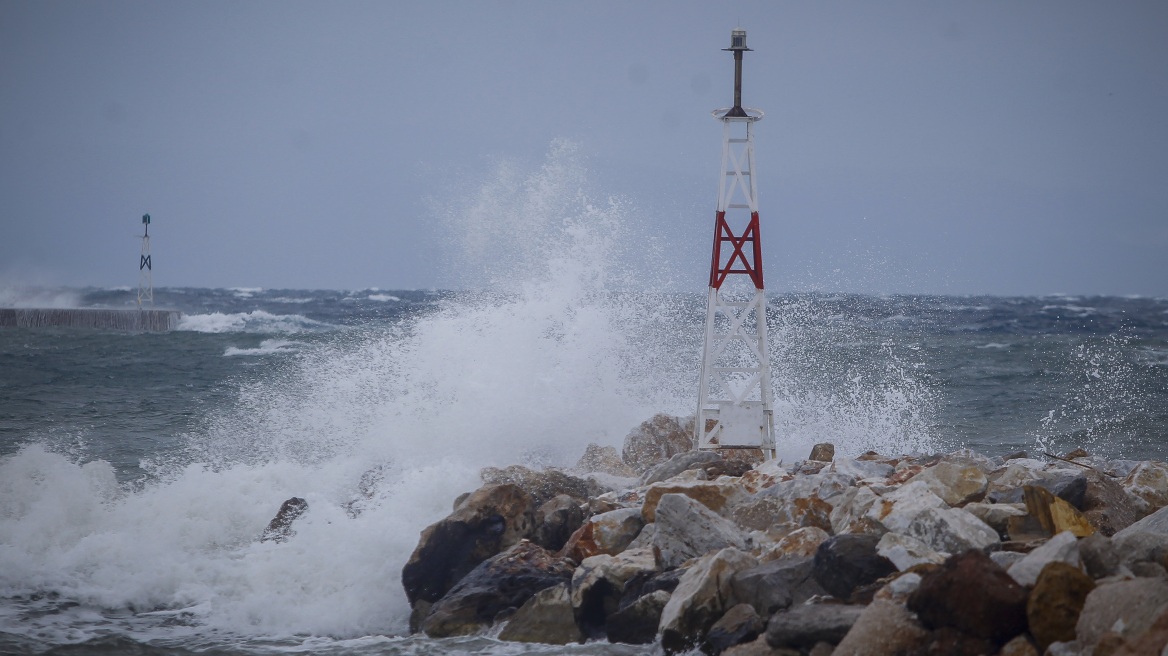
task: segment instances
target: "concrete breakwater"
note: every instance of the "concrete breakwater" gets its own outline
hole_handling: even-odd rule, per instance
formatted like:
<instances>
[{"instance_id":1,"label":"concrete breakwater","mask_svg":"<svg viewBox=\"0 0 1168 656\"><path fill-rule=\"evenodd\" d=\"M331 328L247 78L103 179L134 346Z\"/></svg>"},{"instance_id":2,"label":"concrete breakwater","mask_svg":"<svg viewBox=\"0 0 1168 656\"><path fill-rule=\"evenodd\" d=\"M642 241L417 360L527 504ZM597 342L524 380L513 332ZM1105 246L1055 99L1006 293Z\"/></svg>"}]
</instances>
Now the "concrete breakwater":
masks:
<instances>
[{"instance_id":1,"label":"concrete breakwater","mask_svg":"<svg viewBox=\"0 0 1168 656\"><path fill-rule=\"evenodd\" d=\"M162 332L174 330L177 326L182 313L173 310L139 309L68 308L70 309L0 308L0 327L31 328L60 327L149 332Z\"/></svg>"}]
</instances>

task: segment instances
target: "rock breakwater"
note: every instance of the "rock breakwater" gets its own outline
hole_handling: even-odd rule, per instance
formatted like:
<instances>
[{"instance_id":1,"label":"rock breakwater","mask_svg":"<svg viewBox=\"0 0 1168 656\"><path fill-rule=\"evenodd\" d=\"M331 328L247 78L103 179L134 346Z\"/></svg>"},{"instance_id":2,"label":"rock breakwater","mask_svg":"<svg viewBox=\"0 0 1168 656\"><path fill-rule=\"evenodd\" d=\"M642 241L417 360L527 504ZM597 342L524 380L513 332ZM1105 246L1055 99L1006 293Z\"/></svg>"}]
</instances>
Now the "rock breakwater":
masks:
<instances>
[{"instance_id":1,"label":"rock breakwater","mask_svg":"<svg viewBox=\"0 0 1168 656\"><path fill-rule=\"evenodd\" d=\"M592 640L657 645L668 654L691 650L739 656L813 654L919 655L932 654L1160 654L1168 641L1168 463L1106 460L1083 451L1033 458L1023 453L991 458L972 452L838 456L829 445L819 445L807 460L785 463L678 450L687 429L685 420L658 415L626 437L624 452L591 444L576 470L485 469L484 486L461 498L450 516L425 529L401 577L413 610L411 629L436 637L495 631L504 640L561 644Z\"/></svg>"}]
</instances>

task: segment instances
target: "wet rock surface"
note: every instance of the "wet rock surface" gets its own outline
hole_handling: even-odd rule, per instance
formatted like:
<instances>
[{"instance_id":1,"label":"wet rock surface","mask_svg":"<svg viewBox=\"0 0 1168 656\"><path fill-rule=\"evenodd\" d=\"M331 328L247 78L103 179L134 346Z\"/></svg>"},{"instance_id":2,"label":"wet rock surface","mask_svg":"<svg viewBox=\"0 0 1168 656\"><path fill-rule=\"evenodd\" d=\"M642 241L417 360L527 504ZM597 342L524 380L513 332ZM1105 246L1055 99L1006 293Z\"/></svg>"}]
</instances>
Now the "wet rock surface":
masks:
<instances>
[{"instance_id":1,"label":"wet rock surface","mask_svg":"<svg viewBox=\"0 0 1168 656\"><path fill-rule=\"evenodd\" d=\"M444 637L469 634L491 624L501 612L522 607L529 599L542 590L569 582L573 572L573 563L560 559L537 545L526 540L484 562L470 572L432 607L421 628L431 637Z\"/></svg>"},{"instance_id":2,"label":"wet rock surface","mask_svg":"<svg viewBox=\"0 0 1168 656\"><path fill-rule=\"evenodd\" d=\"M485 469L483 487L458 500L450 514L425 529L401 576L412 609L410 629L438 637L497 632L501 640L565 645L590 639L642 645L654 653L797 654L1000 654L1004 656L1160 653L1168 642L1168 474L1168 466L1157 462L1109 461L1081 452L1054 458L988 458L968 451L926 455L839 454L830 444L816 446L814 458L787 464L691 450L693 421L659 414L629 434L623 451L591 444L572 474L521 467ZM278 513L265 541L296 539L291 527L298 515L295 503Z\"/></svg>"},{"instance_id":3,"label":"wet rock surface","mask_svg":"<svg viewBox=\"0 0 1168 656\"><path fill-rule=\"evenodd\" d=\"M259 542L265 542L269 541L282 542L286 541L296 533L292 529L293 522L304 514L308 509L308 504L303 498L293 497L283 502L276 514L261 535Z\"/></svg>"}]
</instances>

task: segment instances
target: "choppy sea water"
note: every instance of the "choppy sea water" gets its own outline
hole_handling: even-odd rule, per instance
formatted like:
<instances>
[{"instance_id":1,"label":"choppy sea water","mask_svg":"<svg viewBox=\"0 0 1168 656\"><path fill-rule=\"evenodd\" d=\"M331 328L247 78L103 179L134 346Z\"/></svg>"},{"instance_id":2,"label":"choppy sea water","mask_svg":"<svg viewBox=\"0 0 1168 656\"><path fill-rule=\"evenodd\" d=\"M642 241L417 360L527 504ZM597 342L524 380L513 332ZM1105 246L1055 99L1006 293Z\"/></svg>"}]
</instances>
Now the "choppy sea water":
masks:
<instances>
[{"instance_id":1,"label":"choppy sea water","mask_svg":"<svg viewBox=\"0 0 1168 656\"><path fill-rule=\"evenodd\" d=\"M446 515L456 495L477 487L482 466L514 464L571 466L590 442L619 447L628 431L657 412L690 415L696 406L705 293L633 292L619 244L631 221L620 203L581 197L578 171L556 154L532 176L499 175L458 211L462 282L480 292L166 288L156 290L156 305L184 312L179 329L165 334L56 329L0 329L0 653L139 654L227 653L486 654L636 654L644 648L593 644L566 648L501 643L489 637L434 641L405 635L409 613L399 575L423 527ZM1061 452L1080 445L1104 456L1163 459L1168 435L1168 298L874 296L818 293L772 295L769 317L779 451L786 460L802 459L816 442L831 441L842 455L974 449L987 454ZM130 307L132 289L0 289L0 307ZM256 540L282 502L293 495L310 503L287 543ZM384 474L368 498L357 490L361 475L377 467ZM531 240L500 243L518 217Z\"/></svg>"},{"instance_id":2,"label":"choppy sea water","mask_svg":"<svg viewBox=\"0 0 1168 656\"><path fill-rule=\"evenodd\" d=\"M5 329L0 338L0 652L38 653L71 645L81 653L220 651L231 653L559 653L480 638L437 642L403 636L408 612L398 577L422 527L446 514L455 495L476 487L480 467L500 464L571 465L590 441L619 447L628 430L658 411L689 414L695 405L703 298L698 294L632 294L592 290L574 297L553 297L544 289L515 295L366 290L161 289L158 303L185 312L179 331L141 334L63 329ZM791 294L771 298L772 349L781 455L799 459L818 441L832 441L842 454L949 450L966 447L985 453L1064 451L1076 445L1112 457L1162 458L1168 434L1168 299L1098 297L1008 298ZM311 508L288 543L259 543L255 540L284 498L306 497ZM85 306L125 304L130 291L53 290L59 302ZM356 492L361 474L379 464L389 472L371 500ZM580 653L635 653L604 645L586 645ZM355 518L345 509L355 502L363 511Z\"/></svg>"}]
</instances>

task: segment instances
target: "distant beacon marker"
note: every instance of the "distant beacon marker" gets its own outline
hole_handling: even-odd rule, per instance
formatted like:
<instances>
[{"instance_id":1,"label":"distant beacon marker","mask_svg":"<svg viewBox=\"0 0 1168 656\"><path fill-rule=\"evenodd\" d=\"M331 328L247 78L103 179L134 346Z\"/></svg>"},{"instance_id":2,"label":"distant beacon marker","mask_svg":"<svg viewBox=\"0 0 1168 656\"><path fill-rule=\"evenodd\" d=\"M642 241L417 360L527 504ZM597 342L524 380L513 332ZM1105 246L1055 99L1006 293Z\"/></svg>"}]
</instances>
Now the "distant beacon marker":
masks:
<instances>
[{"instance_id":1,"label":"distant beacon marker","mask_svg":"<svg viewBox=\"0 0 1168 656\"><path fill-rule=\"evenodd\" d=\"M139 286L137 300L138 305L140 308L144 300L153 306L152 271L152 263L150 251L150 239L148 231L151 220L150 214L145 214L141 217L144 228L144 233L142 237L140 264Z\"/></svg>"},{"instance_id":2,"label":"distant beacon marker","mask_svg":"<svg viewBox=\"0 0 1168 656\"><path fill-rule=\"evenodd\" d=\"M767 300L764 289L753 141L753 124L764 117L760 110L741 106L742 54L747 51L745 30L736 29L731 32L731 47L723 50L733 52L735 64L734 105L711 112L723 125L722 160L710 275L698 409L695 424L695 444L702 450L761 449L766 457L775 458L770 361L766 321Z\"/></svg>"}]
</instances>

